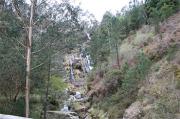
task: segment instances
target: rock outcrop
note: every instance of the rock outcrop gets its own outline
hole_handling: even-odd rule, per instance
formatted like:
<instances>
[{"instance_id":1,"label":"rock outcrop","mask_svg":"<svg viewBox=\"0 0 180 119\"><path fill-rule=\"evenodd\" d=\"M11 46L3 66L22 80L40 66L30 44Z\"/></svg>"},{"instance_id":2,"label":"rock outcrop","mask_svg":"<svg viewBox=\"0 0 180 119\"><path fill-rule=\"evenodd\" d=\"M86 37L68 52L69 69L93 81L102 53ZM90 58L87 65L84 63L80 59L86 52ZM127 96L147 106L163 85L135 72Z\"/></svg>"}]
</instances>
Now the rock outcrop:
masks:
<instances>
[{"instance_id":1,"label":"rock outcrop","mask_svg":"<svg viewBox=\"0 0 180 119\"><path fill-rule=\"evenodd\" d=\"M136 102L134 102L128 109L127 108L123 117L123 119L139 119L141 117L142 113L142 106L140 102L138 101Z\"/></svg>"}]
</instances>

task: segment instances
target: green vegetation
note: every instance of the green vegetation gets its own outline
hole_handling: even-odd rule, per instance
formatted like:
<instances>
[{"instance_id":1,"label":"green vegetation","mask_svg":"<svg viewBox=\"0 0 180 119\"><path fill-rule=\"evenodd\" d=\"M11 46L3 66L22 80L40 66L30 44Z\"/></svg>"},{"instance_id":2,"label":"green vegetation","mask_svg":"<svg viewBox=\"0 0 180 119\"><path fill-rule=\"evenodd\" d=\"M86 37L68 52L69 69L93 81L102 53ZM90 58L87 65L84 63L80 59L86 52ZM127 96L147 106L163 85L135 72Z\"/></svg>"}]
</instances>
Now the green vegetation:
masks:
<instances>
[{"instance_id":1,"label":"green vegetation","mask_svg":"<svg viewBox=\"0 0 180 119\"><path fill-rule=\"evenodd\" d=\"M32 4L35 6L39 3L38 7L34 7L33 10L34 14L30 13L31 6L24 0L15 0L9 1L1 0L0 3L0 70L0 93L1 97L0 102L0 113L8 114L12 114L21 116L25 116L25 108L28 109L28 107L25 102L29 102L30 104L30 117L37 119L41 118L45 110L45 104L48 104L48 108L52 101L48 101L47 97L53 97L53 100L58 101L58 108L61 99L53 94L56 93L62 94L63 90L66 86L61 78L54 76L61 75L58 70L62 70L62 59L57 59L57 54L61 55L65 52L70 51L81 43L84 37L83 24L81 26L80 22L82 22L78 18L81 14L81 8L73 6L67 1L57 4L49 4L45 1L41 0L33 0ZM53 85L48 85L48 80L49 74L52 75L51 84ZM28 49L31 49L31 53L30 58L28 54ZM25 93L27 97L28 92L29 92L30 97L28 97L29 101L25 97ZM32 14L32 24L29 23L30 17ZM29 33L31 26L32 28L32 34ZM27 86L30 85L30 89L27 89ZM26 62L30 60L30 65ZM27 77L29 77L30 81L27 81ZM69 16L64 18L63 15ZM61 69L57 69L57 67L61 67ZM29 37L32 37L31 41ZM30 43L32 41L32 47ZM26 70L28 66L29 70ZM50 92L47 94L48 90ZM26 82L31 83L27 84ZM25 91L26 88L28 91ZM25 71L29 71L28 73Z\"/></svg>"},{"instance_id":2,"label":"green vegetation","mask_svg":"<svg viewBox=\"0 0 180 119\"><path fill-rule=\"evenodd\" d=\"M65 53L69 53L87 41L87 31L91 38L87 43L86 54L90 54L94 69L89 75L88 86L88 93L92 98L91 102L92 106L90 110L93 114L94 118L104 119L107 115L110 119L115 119L122 118L125 110L134 102L139 98L144 98L138 96L138 92L145 81L150 82L148 92L151 96L156 98L155 104L155 110L150 110L146 116L154 118L175 118L175 114L178 113L179 100L173 93L180 88L180 73L178 64L179 62L179 47L177 44L179 31L173 27L178 28L179 20L174 23L176 15L171 19L174 26L169 25L168 17L179 11L180 5L179 0L145 0L144 3L137 0L133 0L125 7L115 15L107 11L104 15L100 25L95 20L89 19L90 23L81 19L85 15L81 9L77 6L71 5L70 1L66 0L61 3L55 3L49 4L43 0L32 0L31 5L24 0L14 0L11 1L3 0L0 1L0 97L0 113L6 114L10 114L28 117L29 112L31 117L37 119L42 118L46 119L46 114L47 110L56 110L63 105L63 100L67 98L63 91L67 88L67 84L63 80L63 66L62 61ZM152 69L152 78L148 75ZM170 68L167 66L175 66L177 69ZM167 91L168 96L162 92ZM166 67L161 64L168 64ZM29 108L27 103L31 103ZM158 79L157 83L154 79ZM174 77L173 81L170 80ZM165 77L167 72L167 78ZM147 77L149 80L145 80Z\"/></svg>"},{"instance_id":3,"label":"green vegetation","mask_svg":"<svg viewBox=\"0 0 180 119\"><path fill-rule=\"evenodd\" d=\"M58 92L59 91L63 91L67 88L67 84L62 81L64 80L60 77L56 76L52 76L50 80L51 85L52 89Z\"/></svg>"},{"instance_id":4,"label":"green vegetation","mask_svg":"<svg viewBox=\"0 0 180 119\"><path fill-rule=\"evenodd\" d=\"M165 43L169 41L158 42L154 40L156 34L160 35L162 40L162 35L160 28L160 24L164 21L166 22L168 17L170 16L178 10L179 1L175 0L171 1L172 0L146 0L145 3L140 3L136 1L131 2L128 7L124 7L121 12L113 16L110 12L105 13L102 21L100 25L95 27L96 29L92 31L92 39L90 42L90 46L89 51L92 57L95 68L93 72L92 77L90 77L89 84L89 90L95 90L96 94L93 99L94 105L92 105L92 110L100 110L108 115L109 118L112 119L122 118L126 109L134 102L139 99L138 92L144 81L147 78L152 65L157 61L152 58L152 56L159 60L166 56L169 61L173 59L176 55L177 47L175 46L166 45ZM154 118L175 118L173 117L177 110L172 112L168 112L173 108L171 104L167 102L162 103L158 103L157 112L167 115L161 115L161 117L151 117ZM162 113L162 109L166 109L160 106L165 103L165 104L168 109ZM98 72L103 72L102 77L95 78ZM159 65L156 69L157 73L160 69L161 70ZM100 118L100 115L94 114L98 117L95 118ZM174 102L174 106L178 106L178 104ZM144 27L136 32L142 26ZM96 85L93 84L93 81L96 82ZM176 83L177 87L178 87L178 82ZM101 95L100 97L96 96L96 95ZM152 29L154 25L154 31ZM103 67L105 68L97 68L99 67ZM97 98L100 98L99 102ZM102 93L103 95L104 96L102 99ZM151 52L148 54L149 50ZM147 25L151 25L150 27ZM106 66L104 67L104 63ZM169 115L167 114L172 113Z\"/></svg>"},{"instance_id":5,"label":"green vegetation","mask_svg":"<svg viewBox=\"0 0 180 119\"><path fill-rule=\"evenodd\" d=\"M92 57L94 64L102 63L107 61L107 58L114 50L117 55L118 49L117 51L117 46L121 44L121 43L128 35L133 33L135 30L139 29L142 25L146 24L150 24L155 25L155 29L156 33L160 33L159 30L159 23L163 21L179 9L178 4L179 6L179 1L177 0L158 0L160 1L154 0L146 0L144 4L140 3L139 2L135 0L134 2L130 2L129 6L128 7L124 7L121 12L115 15L115 16L108 12L104 14L103 20L99 26L93 26L95 27L92 32L92 39L90 43L90 46L89 51Z\"/></svg>"},{"instance_id":6,"label":"green vegetation","mask_svg":"<svg viewBox=\"0 0 180 119\"><path fill-rule=\"evenodd\" d=\"M94 108L101 110L105 111L103 112L108 112L109 116L109 118L115 119L118 118L122 118L123 115L126 108L135 100L136 100L139 87L143 79L144 81L145 79L145 77L149 70L152 63L144 54L140 54L138 57L138 61L140 61L134 67L130 67L126 62L124 65L121 71L116 69L115 70L111 69L109 69L105 75L105 77L104 82L107 89L107 96L101 101L97 104L94 105Z\"/></svg>"}]
</instances>

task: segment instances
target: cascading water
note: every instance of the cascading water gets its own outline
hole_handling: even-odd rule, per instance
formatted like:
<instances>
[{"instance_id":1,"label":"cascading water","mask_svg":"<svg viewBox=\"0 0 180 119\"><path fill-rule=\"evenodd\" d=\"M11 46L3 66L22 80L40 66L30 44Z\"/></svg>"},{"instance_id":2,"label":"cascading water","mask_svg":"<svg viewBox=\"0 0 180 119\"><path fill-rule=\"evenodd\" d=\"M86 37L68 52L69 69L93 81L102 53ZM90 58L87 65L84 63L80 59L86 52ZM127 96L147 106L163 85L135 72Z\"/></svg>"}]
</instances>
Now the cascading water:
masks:
<instances>
[{"instance_id":1,"label":"cascading water","mask_svg":"<svg viewBox=\"0 0 180 119\"><path fill-rule=\"evenodd\" d=\"M82 106L84 102L88 98L85 96L83 96L83 93L85 89L83 89L86 81L85 82L85 77L79 77L75 75L77 75L76 71L78 70L84 75L86 73L90 72L90 70L92 70L91 62L90 59L90 55L87 55L87 53L85 53L85 50L82 50L79 56L77 54L69 55L68 55L66 59L66 63L65 64L70 68L65 68L68 73L69 78L68 85L74 86L73 87L77 90L73 90L69 88L66 91L69 98L68 99L64 101L64 106L60 111L64 113L70 112L74 113L77 112L79 116L79 114L77 109L74 108L72 104L77 103L79 103L82 107L79 110L85 110L86 107L84 106ZM82 114L80 117L82 118ZM86 112L83 113L86 114ZM67 64L68 62L68 66Z\"/></svg>"},{"instance_id":2,"label":"cascading water","mask_svg":"<svg viewBox=\"0 0 180 119\"><path fill-rule=\"evenodd\" d=\"M90 63L90 55L86 55L85 58L85 67L87 74L91 69L92 71L92 67Z\"/></svg>"},{"instance_id":3,"label":"cascading water","mask_svg":"<svg viewBox=\"0 0 180 119\"><path fill-rule=\"evenodd\" d=\"M75 79L74 79L73 66L73 65L71 58L69 63L70 65L70 77L69 78L71 83L74 82Z\"/></svg>"}]
</instances>

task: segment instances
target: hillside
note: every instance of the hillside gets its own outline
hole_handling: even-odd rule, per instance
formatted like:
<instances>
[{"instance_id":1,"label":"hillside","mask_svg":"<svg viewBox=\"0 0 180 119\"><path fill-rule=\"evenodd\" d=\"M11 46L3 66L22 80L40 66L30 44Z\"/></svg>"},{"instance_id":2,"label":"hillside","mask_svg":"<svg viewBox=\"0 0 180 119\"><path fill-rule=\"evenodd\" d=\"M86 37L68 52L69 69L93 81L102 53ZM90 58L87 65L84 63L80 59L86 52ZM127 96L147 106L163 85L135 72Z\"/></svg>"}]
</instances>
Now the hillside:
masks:
<instances>
[{"instance_id":1,"label":"hillside","mask_svg":"<svg viewBox=\"0 0 180 119\"><path fill-rule=\"evenodd\" d=\"M89 90L87 94L88 96L92 97L92 107L90 110L90 114L99 119L103 119L107 118L112 119L121 119L119 118L128 119L179 119L180 117L180 74L180 11L170 17L160 25L161 34L155 34L154 27L146 25L139 29L136 33L131 35L123 41L119 47L119 56L121 67L120 69L114 67L113 60L114 58L109 57L109 62L105 66L101 65L101 67L96 69L91 75L88 87Z\"/></svg>"}]
</instances>

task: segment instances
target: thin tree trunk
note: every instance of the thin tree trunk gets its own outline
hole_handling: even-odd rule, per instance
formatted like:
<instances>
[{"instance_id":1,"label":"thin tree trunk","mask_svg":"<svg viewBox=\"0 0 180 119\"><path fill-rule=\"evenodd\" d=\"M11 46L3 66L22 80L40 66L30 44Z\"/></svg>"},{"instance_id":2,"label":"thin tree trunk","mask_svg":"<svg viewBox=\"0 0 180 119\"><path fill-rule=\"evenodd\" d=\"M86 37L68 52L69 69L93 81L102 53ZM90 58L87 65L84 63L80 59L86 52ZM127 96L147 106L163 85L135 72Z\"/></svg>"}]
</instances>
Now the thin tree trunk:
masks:
<instances>
[{"instance_id":1,"label":"thin tree trunk","mask_svg":"<svg viewBox=\"0 0 180 119\"><path fill-rule=\"evenodd\" d=\"M4 5L5 1L4 0L0 0L0 13L2 13L4 8Z\"/></svg>"},{"instance_id":2,"label":"thin tree trunk","mask_svg":"<svg viewBox=\"0 0 180 119\"><path fill-rule=\"evenodd\" d=\"M115 44L116 48L116 54L118 67L120 70L120 68L119 55L119 50L118 52L119 48L118 50L118 44L117 43Z\"/></svg>"},{"instance_id":3,"label":"thin tree trunk","mask_svg":"<svg viewBox=\"0 0 180 119\"><path fill-rule=\"evenodd\" d=\"M29 101L30 85L30 76L31 60L31 54L32 38L32 27L33 21L34 5L34 0L32 0L31 3L31 11L29 25L29 30L27 42L27 47L26 62L26 80L25 95L25 114L28 119L29 115L29 110L30 112L29 107Z\"/></svg>"},{"instance_id":4,"label":"thin tree trunk","mask_svg":"<svg viewBox=\"0 0 180 119\"><path fill-rule=\"evenodd\" d=\"M47 117L47 108L48 102L49 88L50 83L51 71L51 51L50 53L51 47L51 42L50 45L48 53L48 59L49 57L48 64L48 77L47 81L46 94L45 98L44 111L44 119L48 118Z\"/></svg>"},{"instance_id":5,"label":"thin tree trunk","mask_svg":"<svg viewBox=\"0 0 180 119\"><path fill-rule=\"evenodd\" d=\"M111 54L111 48L112 50L111 45L110 36L109 29L108 30L108 36L109 48Z\"/></svg>"}]
</instances>

